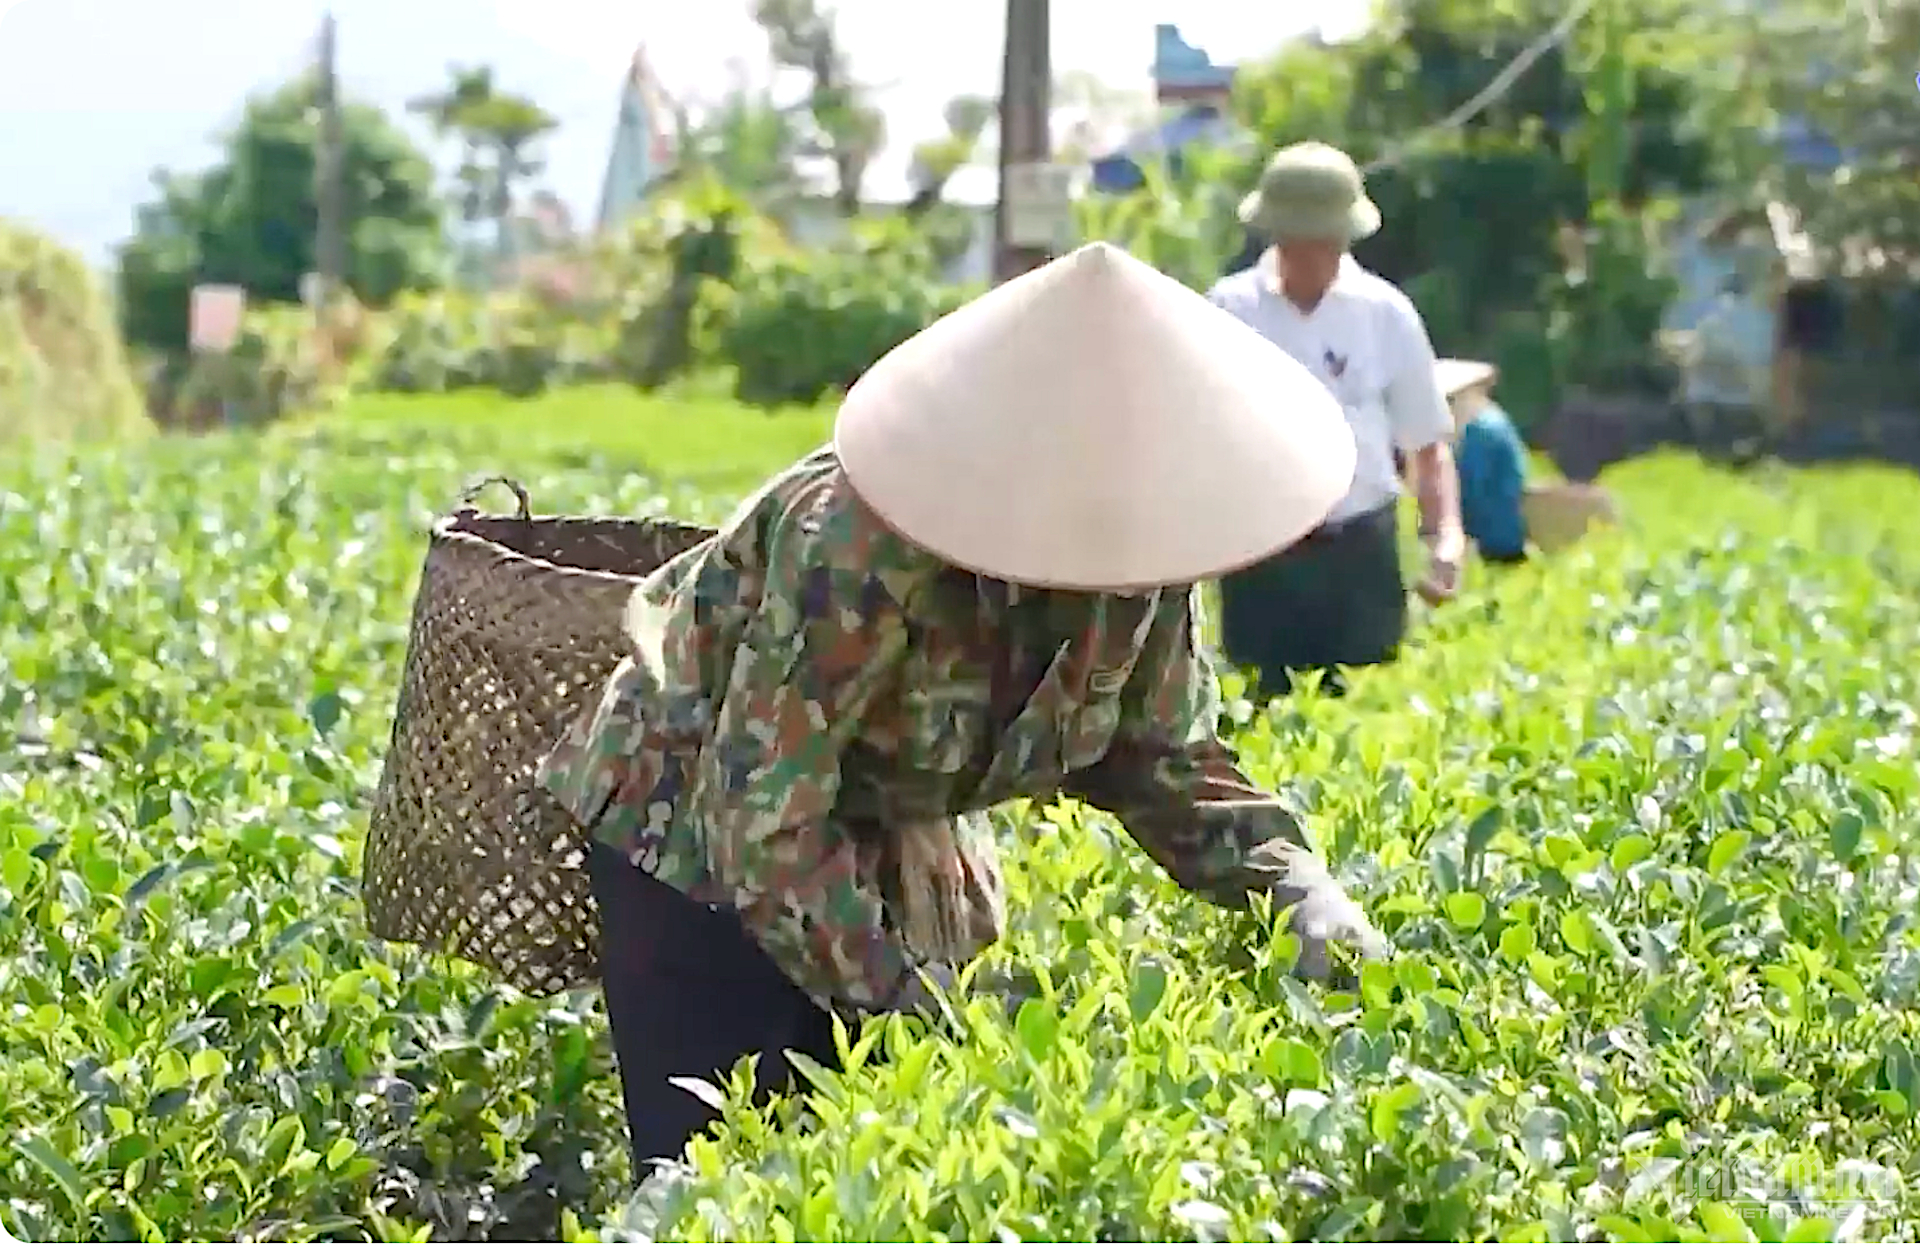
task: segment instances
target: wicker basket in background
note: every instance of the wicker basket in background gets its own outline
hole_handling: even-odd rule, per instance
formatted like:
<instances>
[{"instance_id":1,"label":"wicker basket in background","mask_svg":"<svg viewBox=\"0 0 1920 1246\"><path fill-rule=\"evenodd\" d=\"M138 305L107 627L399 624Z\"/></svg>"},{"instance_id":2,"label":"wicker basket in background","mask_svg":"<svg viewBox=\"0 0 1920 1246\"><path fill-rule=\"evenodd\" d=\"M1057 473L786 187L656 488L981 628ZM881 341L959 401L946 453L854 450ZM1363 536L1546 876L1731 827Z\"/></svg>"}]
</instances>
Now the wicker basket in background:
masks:
<instances>
[{"instance_id":1,"label":"wicker basket in background","mask_svg":"<svg viewBox=\"0 0 1920 1246\"><path fill-rule=\"evenodd\" d=\"M1523 518L1529 540L1547 554L1555 553L1573 544L1594 527L1619 522L1617 504L1606 490L1596 485L1577 483L1556 483L1528 487L1522 501Z\"/></svg>"},{"instance_id":2,"label":"wicker basket in background","mask_svg":"<svg viewBox=\"0 0 1920 1246\"><path fill-rule=\"evenodd\" d=\"M533 780L539 762L602 689L606 678L630 648L622 627L627 600L641 577L713 534L713 530L664 520L533 516L523 487L500 478L469 489L457 510L434 525L418 591L390 745L370 818L362 891L373 934L461 957L494 971L508 984L538 996L585 984L597 978L598 926L580 829ZM483 515L471 505L480 488L502 482L517 495L517 514Z\"/></svg>"}]
</instances>

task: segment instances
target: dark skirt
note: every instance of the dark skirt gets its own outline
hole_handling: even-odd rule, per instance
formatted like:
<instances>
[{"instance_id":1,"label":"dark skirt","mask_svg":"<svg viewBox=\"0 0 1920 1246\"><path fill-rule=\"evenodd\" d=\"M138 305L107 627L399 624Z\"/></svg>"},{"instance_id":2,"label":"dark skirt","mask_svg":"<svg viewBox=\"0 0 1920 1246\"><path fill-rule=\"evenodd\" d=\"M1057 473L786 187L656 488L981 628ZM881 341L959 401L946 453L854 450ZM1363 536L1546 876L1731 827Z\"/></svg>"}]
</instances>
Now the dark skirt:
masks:
<instances>
[{"instance_id":1,"label":"dark skirt","mask_svg":"<svg viewBox=\"0 0 1920 1246\"><path fill-rule=\"evenodd\" d=\"M644 1179L652 1161L678 1158L689 1141L718 1117L690 1092L670 1084L668 1078L689 1077L721 1084L742 1056L758 1052L757 1087L761 1101L775 1093L808 1089L796 1079L785 1051L799 1051L827 1068L838 1067L831 1018L778 968L730 911L709 909L635 866L614 849L596 843L589 863L602 925L602 983L628 1121L636 1180Z\"/></svg>"},{"instance_id":2,"label":"dark skirt","mask_svg":"<svg viewBox=\"0 0 1920 1246\"><path fill-rule=\"evenodd\" d=\"M1221 580L1221 632L1226 658L1253 676L1259 700L1289 693L1294 673L1322 671L1321 687L1337 697L1346 691L1335 667L1380 665L1395 661L1407 624L1406 590L1400 563L1397 505L1389 505L1317 531L1278 555Z\"/></svg>"}]
</instances>

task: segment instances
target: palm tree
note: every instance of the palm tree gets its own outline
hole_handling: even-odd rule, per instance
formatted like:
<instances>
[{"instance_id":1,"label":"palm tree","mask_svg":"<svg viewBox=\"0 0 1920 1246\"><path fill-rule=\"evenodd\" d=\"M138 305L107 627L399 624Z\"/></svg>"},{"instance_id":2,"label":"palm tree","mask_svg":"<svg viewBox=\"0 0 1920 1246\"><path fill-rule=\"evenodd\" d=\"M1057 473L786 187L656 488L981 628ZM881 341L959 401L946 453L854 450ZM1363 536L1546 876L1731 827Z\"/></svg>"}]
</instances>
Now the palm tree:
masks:
<instances>
[{"instance_id":1,"label":"palm tree","mask_svg":"<svg viewBox=\"0 0 1920 1246\"><path fill-rule=\"evenodd\" d=\"M559 126L556 118L529 98L499 89L490 66L465 67L451 66L449 84L444 90L412 100L408 109L426 118L438 138L459 142L462 160L455 174L460 218L470 226L493 222L496 258L509 259L514 235L511 225L515 188L544 169L544 159L537 154L536 142Z\"/></svg>"}]
</instances>

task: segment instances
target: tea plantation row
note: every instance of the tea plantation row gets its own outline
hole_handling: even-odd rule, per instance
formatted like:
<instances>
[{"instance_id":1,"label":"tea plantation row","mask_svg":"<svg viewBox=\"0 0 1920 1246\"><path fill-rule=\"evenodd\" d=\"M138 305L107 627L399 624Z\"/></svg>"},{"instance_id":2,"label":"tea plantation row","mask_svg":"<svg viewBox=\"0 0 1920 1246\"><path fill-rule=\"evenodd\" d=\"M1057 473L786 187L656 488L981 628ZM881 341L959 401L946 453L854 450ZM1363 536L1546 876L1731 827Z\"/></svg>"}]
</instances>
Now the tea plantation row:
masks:
<instances>
[{"instance_id":1,"label":"tea plantation row","mask_svg":"<svg viewBox=\"0 0 1920 1246\"><path fill-rule=\"evenodd\" d=\"M897 1022L868 1032L855 1070L765 1117L736 1109L687 1170L626 1206L627 1164L604 1027L593 995L537 1001L506 995L473 970L368 939L356 898L357 853L385 739L426 524L472 475L504 469L523 477L543 511L665 510L715 521L761 465L725 478L655 445L646 477L583 447L524 450L507 431L428 437L357 424L293 439L162 441L135 451L11 456L0 476L0 1224L27 1240L531 1239L637 1233L681 1240L1292 1238L1915 1239L1920 1204L1915 716L1920 697L1920 483L1884 472L1726 474L1682 459L1639 462L1613 474L1634 524L1544 567L1475 573L1465 599L1423 617L1408 658L1339 701L1232 707L1234 737L1254 775L1295 792L1324 848L1401 950L1348 996L1299 985L1277 971L1266 925L1180 894L1107 819L1068 805L1005 811L1015 930L990 967L1027 976L1037 996L1012 1018L975 999L958 1042Z\"/></svg>"}]
</instances>

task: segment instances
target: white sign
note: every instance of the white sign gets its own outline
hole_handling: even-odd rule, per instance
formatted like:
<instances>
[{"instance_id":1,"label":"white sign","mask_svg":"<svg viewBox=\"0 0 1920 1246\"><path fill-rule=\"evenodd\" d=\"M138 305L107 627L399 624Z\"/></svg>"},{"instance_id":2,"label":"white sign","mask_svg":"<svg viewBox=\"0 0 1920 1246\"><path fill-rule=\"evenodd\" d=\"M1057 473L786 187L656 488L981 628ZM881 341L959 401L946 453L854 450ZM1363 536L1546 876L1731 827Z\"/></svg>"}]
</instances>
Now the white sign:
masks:
<instances>
[{"instance_id":1,"label":"white sign","mask_svg":"<svg viewBox=\"0 0 1920 1246\"><path fill-rule=\"evenodd\" d=\"M246 296L243 288L231 285L202 285L192 288L190 305L190 343L193 350L220 353L230 350L238 338L245 309Z\"/></svg>"},{"instance_id":2,"label":"white sign","mask_svg":"<svg viewBox=\"0 0 1920 1246\"><path fill-rule=\"evenodd\" d=\"M1061 253L1072 249L1075 234L1071 195L1072 167L1067 165L1050 163L1022 163L1007 167L1003 193L1006 209L1007 242L1013 246Z\"/></svg>"},{"instance_id":3,"label":"white sign","mask_svg":"<svg viewBox=\"0 0 1920 1246\"><path fill-rule=\"evenodd\" d=\"M302 275L299 283L300 301L309 308L317 308L320 304L322 294L324 290L324 278L317 272L309 272Z\"/></svg>"}]
</instances>

